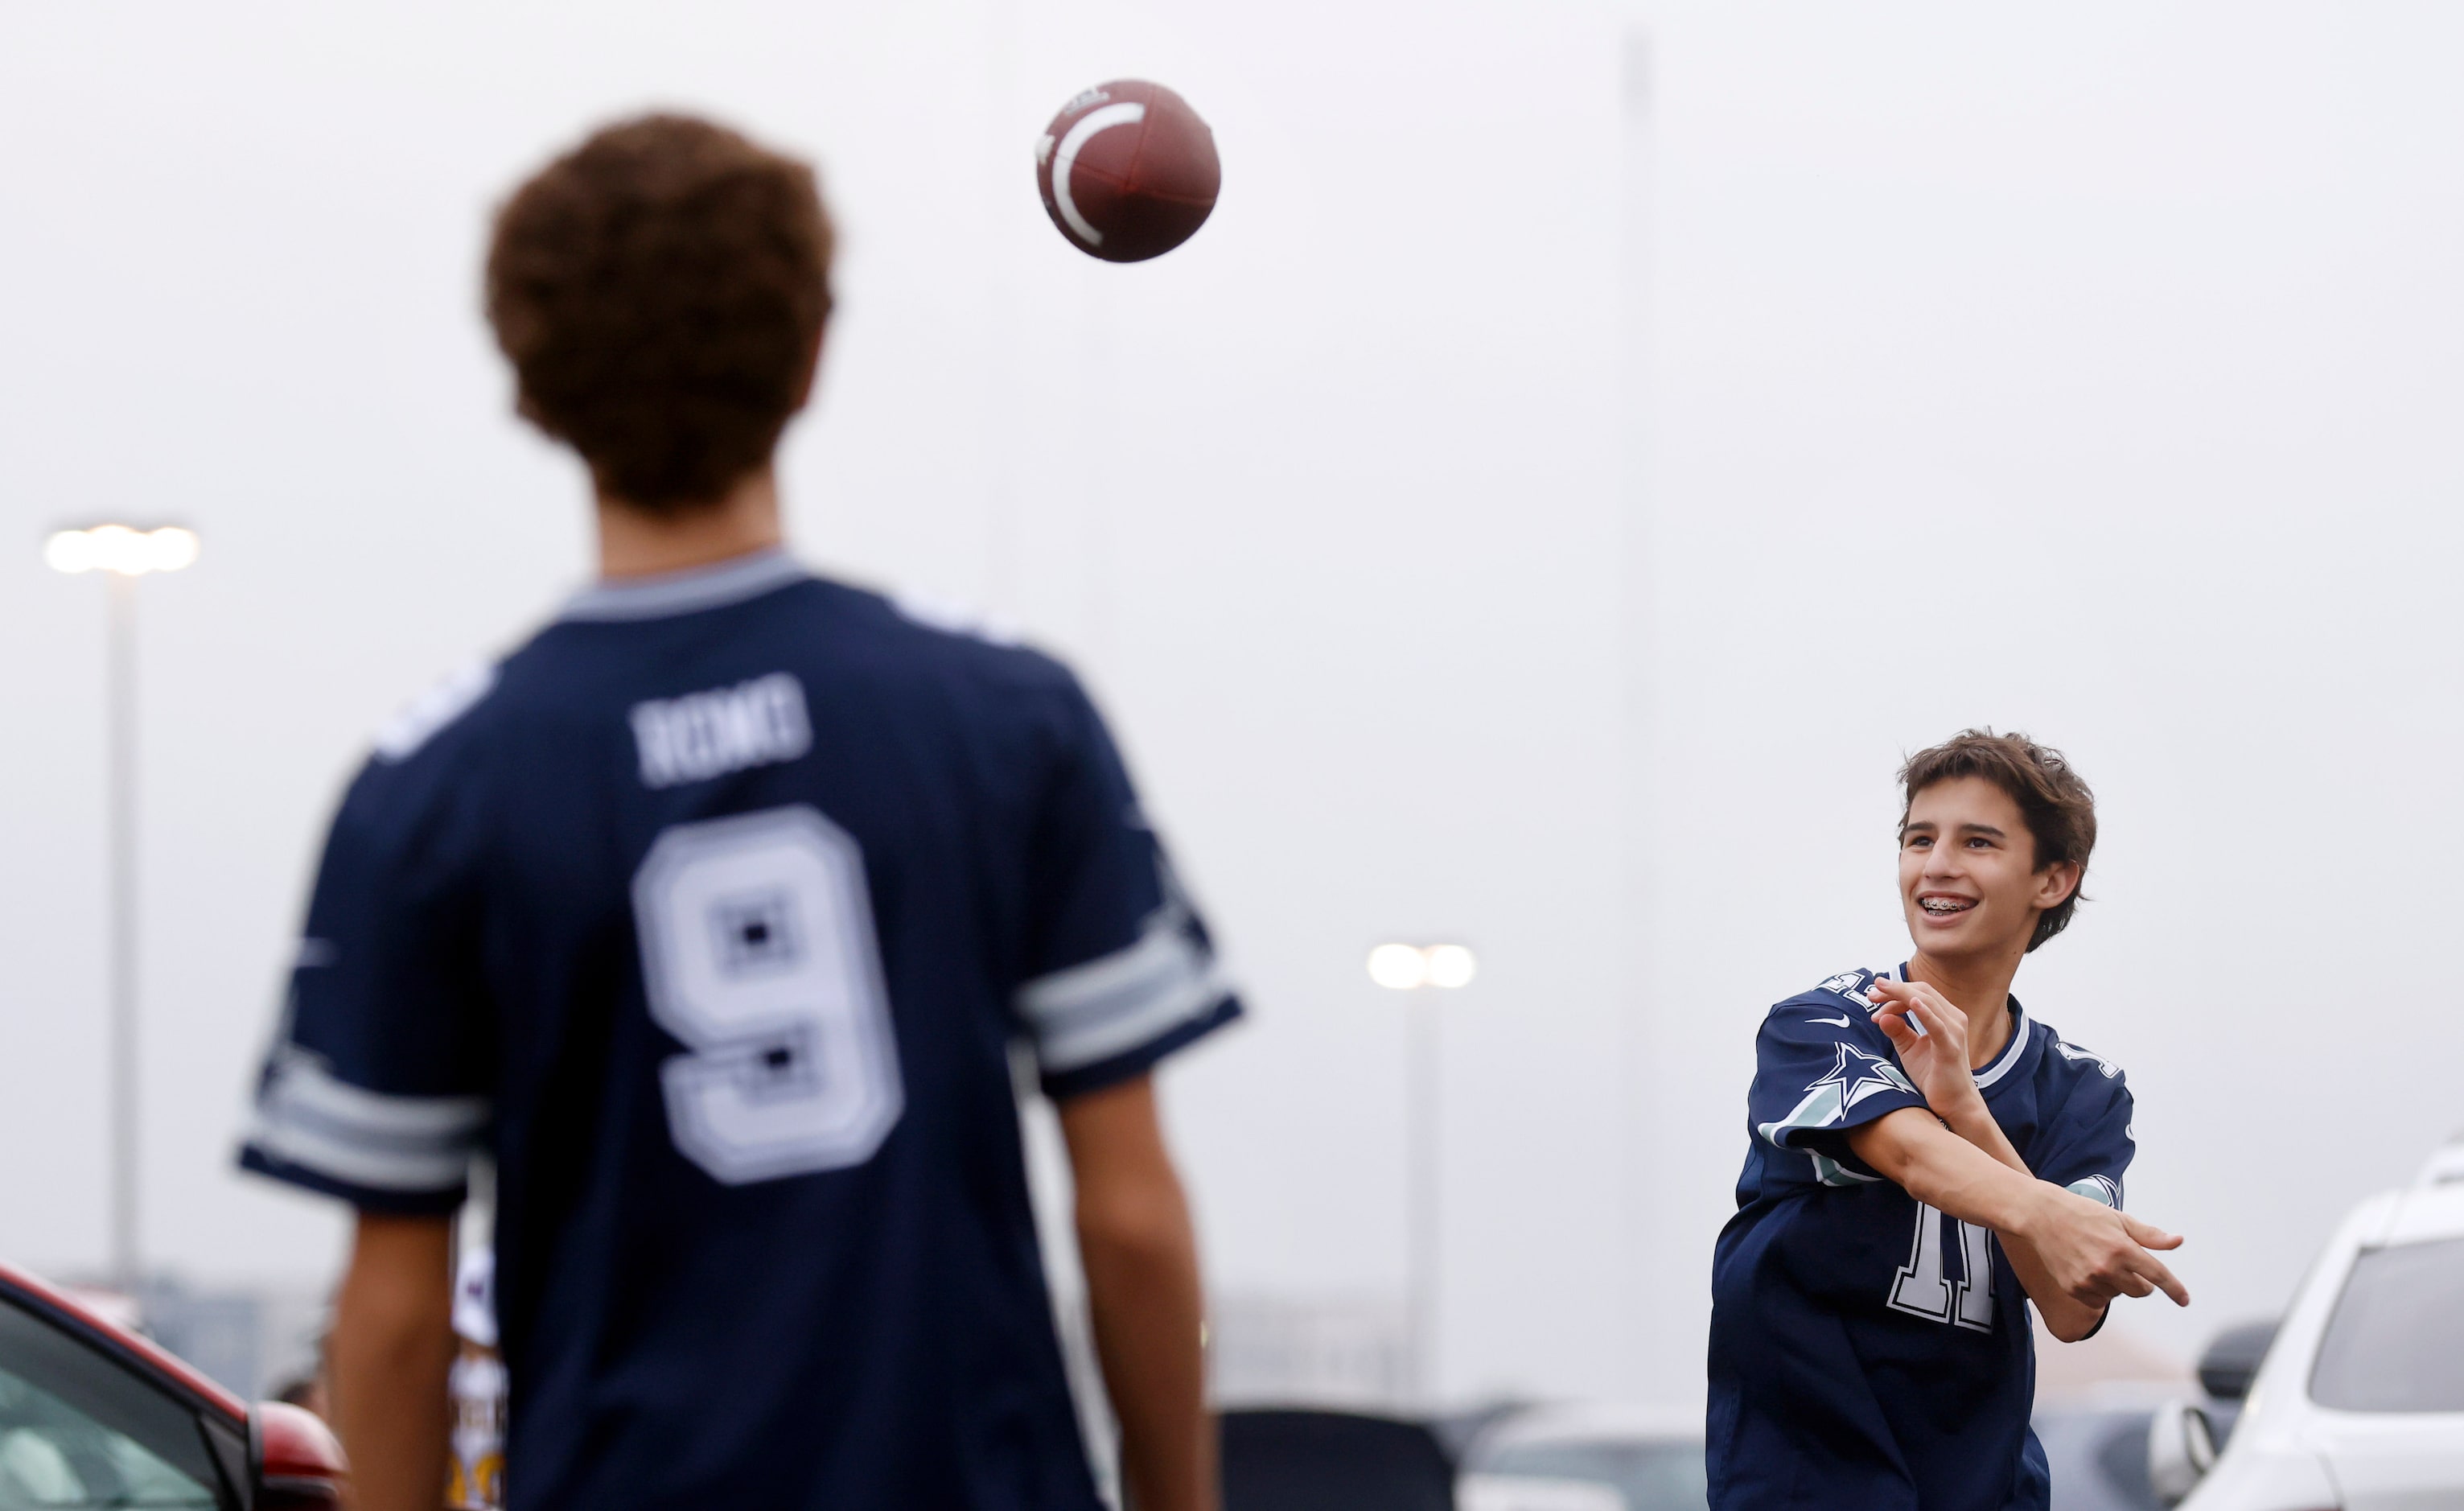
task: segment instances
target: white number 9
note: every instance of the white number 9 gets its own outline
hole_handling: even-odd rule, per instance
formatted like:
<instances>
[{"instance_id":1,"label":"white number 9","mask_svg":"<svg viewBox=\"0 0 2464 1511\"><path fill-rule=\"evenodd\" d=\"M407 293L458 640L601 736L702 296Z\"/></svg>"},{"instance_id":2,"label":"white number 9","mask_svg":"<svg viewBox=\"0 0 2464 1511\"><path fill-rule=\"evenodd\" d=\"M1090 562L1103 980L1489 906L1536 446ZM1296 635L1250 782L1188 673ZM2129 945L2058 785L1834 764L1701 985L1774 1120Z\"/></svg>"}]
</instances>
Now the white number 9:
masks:
<instances>
[{"instance_id":1,"label":"white number 9","mask_svg":"<svg viewBox=\"0 0 2464 1511\"><path fill-rule=\"evenodd\" d=\"M659 835L633 879L633 901L648 1004L653 1019L690 1048L663 1064L661 1073L672 1139L681 1152L722 1183L740 1184L847 1167L869 1160L904 1110L901 1077L860 848L852 837L811 807L800 805L670 828Z\"/></svg>"}]
</instances>

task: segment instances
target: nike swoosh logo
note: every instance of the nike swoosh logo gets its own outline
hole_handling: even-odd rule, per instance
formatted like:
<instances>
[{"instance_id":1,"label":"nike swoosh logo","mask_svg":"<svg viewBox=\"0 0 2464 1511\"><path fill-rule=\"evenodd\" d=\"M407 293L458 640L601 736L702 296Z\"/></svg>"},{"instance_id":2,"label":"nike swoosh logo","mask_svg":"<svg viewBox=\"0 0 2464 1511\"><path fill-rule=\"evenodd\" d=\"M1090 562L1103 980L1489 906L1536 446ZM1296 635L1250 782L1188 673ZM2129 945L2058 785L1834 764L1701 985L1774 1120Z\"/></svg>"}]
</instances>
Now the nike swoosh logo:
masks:
<instances>
[{"instance_id":1,"label":"nike swoosh logo","mask_svg":"<svg viewBox=\"0 0 2464 1511\"><path fill-rule=\"evenodd\" d=\"M1823 1025L1851 1026L1852 1020L1844 1015L1837 1018L1817 1018L1813 1020L1815 1024Z\"/></svg>"}]
</instances>

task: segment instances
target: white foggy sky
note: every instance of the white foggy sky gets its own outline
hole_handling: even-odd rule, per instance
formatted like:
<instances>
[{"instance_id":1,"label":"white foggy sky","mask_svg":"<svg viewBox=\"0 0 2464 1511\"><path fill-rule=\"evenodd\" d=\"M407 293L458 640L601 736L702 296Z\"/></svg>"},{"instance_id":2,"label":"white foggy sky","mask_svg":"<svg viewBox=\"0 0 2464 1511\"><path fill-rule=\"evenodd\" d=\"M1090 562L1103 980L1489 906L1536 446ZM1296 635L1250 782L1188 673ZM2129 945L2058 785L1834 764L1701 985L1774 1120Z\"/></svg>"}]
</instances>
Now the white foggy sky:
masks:
<instances>
[{"instance_id":1,"label":"white foggy sky","mask_svg":"<svg viewBox=\"0 0 2464 1511\"><path fill-rule=\"evenodd\" d=\"M333 1214L227 1169L318 837L369 729L457 662L512 644L586 570L579 471L513 422L473 289L487 206L521 172L597 119L655 102L707 109L818 158L847 239L823 395L786 451L795 533L826 568L997 611L1086 672L1247 986L1254 1020L1171 1074L1172 1112L1220 1288L1313 1295L1390 1292L1400 1279L1400 1011L1360 970L1378 939L1456 935L1481 949L1482 979L1447 1003L1446 1385L1690 1397L1762 1007L1837 969L1898 958L1889 835L1898 756L1971 722L2024 728L2069 749L2103 799L2091 906L2020 978L2031 1010L2128 1068L2140 1100L2132 1207L2185 1232L2193 1313L2133 1304L2117 1324L2175 1352L2282 1300L2333 1217L2460 1125L2448 944L2464 801L2445 778L2461 716L2453 610L2464 387L2464 18L2441 7L1783 5L920 0L904 5L12 7L0 33L0 1039L1 1255L65 1272L101 1255L100 588L40 567L40 533L87 515L185 519L207 537L197 569L144 585L146 1249L200 1278L313 1281L335 1257ZM1085 83L1128 73L1174 83L1214 122L1226 163L1222 209L1188 248L1141 268L1082 259L1042 219L1027 148L1047 114ZM1625 34L1651 32L1648 116L1623 114ZM1648 184L1648 249L1624 234L1634 183Z\"/></svg>"}]
</instances>

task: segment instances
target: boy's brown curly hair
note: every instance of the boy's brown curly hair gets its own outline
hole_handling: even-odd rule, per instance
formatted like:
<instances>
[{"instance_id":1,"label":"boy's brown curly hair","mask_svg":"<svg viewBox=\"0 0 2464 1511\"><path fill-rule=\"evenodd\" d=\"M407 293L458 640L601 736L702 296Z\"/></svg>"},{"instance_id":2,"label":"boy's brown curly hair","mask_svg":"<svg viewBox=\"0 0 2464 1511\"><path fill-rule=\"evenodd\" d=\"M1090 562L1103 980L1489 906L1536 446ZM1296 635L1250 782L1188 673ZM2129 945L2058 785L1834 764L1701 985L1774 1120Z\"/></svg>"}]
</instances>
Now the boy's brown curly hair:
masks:
<instances>
[{"instance_id":1,"label":"boy's brown curly hair","mask_svg":"<svg viewBox=\"0 0 2464 1511\"><path fill-rule=\"evenodd\" d=\"M1941 782L1968 776L1983 777L1998 786L2020 808L2033 840L2035 870L2068 861L2079 866L2082 878L2099 833L2093 792L2060 751L2039 744L2021 733L1997 734L1991 728L1970 728L1908 758L1899 773L1904 799L1900 830L1904 840L1908 808L1921 790ZM2064 900L2040 914L2027 949L2031 952L2065 928L2085 898L2078 884Z\"/></svg>"},{"instance_id":2,"label":"boy's brown curly hair","mask_svg":"<svg viewBox=\"0 0 2464 1511\"><path fill-rule=\"evenodd\" d=\"M718 500L743 477L767 462L786 423L803 403L831 298L828 279L834 234L810 167L704 120L657 113L605 126L523 184L498 211L486 268L486 313L518 380L520 412L582 455L602 496L652 514L672 515Z\"/></svg>"}]
</instances>

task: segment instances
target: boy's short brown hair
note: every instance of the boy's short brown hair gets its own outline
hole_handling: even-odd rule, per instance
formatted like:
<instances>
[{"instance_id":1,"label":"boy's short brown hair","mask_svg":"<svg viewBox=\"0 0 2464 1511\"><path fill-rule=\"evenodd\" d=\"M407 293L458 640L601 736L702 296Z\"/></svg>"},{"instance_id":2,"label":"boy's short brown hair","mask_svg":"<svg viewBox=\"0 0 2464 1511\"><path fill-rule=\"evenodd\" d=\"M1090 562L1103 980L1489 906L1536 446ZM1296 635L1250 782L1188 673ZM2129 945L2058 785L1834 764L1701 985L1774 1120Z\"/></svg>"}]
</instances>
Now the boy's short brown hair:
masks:
<instances>
[{"instance_id":1,"label":"boy's short brown hair","mask_svg":"<svg viewBox=\"0 0 2464 1511\"><path fill-rule=\"evenodd\" d=\"M767 462L785 425L800 406L830 300L828 274L834 235L810 167L704 120L652 114L606 126L523 184L498 211L486 268L486 313L518 378L520 412L581 453L601 494L654 514L676 514L719 500L743 476Z\"/></svg>"},{"instance_id":2,"label":"boy's short brown hair","mask_svg":"<svg viewBox=\"0 0 2464 1511\"><path fill-rule=\"evenodd\" d=\"M1903 834L1914 797L1925 789L1944 781L1977 775L1994 783L2018 805L2033 838L2035 870L2069 861L2084 872L2098 833L2093 792L2060 752L2018 733L1999 734L1986 728L1963 730L1947 741L1909 757L1899 774L1903 789ZM2027 949L2031 951L2066 928L2083 896L2078 885L2068 898L2040 915Z\"/></svg>"}]
</instances>

